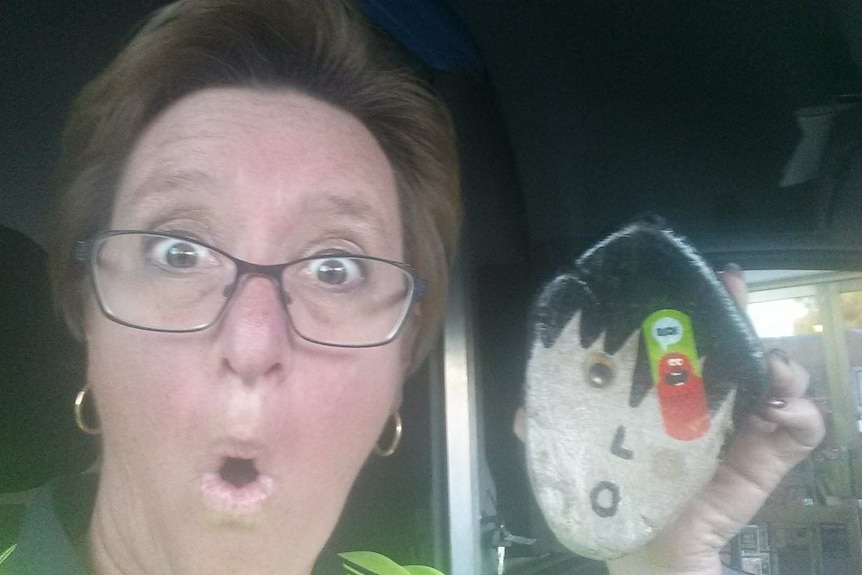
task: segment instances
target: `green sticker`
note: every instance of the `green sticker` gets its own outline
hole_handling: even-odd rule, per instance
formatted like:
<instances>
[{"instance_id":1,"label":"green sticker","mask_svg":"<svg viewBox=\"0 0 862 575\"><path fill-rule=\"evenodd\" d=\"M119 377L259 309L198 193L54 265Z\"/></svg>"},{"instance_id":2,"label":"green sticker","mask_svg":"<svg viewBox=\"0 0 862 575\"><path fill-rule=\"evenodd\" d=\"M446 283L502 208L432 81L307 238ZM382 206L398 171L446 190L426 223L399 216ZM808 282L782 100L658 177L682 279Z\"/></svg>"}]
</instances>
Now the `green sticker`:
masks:
<instances>
[{"instance_id":1,"label":"green sticker","mask_svg":"<svg viewBox=\"0 0 862 575\"><path fill-rule=\"evenodd\" d=\"M651 371L654 383L659 380L659 361L669 353L679 353L689 358L694 375L700 377L701 373L695 341L690 319L686 314L676 310L664 309L653 313L642 323L642 333L645 340L650 362Z\"/></svg>"}]
</instances>

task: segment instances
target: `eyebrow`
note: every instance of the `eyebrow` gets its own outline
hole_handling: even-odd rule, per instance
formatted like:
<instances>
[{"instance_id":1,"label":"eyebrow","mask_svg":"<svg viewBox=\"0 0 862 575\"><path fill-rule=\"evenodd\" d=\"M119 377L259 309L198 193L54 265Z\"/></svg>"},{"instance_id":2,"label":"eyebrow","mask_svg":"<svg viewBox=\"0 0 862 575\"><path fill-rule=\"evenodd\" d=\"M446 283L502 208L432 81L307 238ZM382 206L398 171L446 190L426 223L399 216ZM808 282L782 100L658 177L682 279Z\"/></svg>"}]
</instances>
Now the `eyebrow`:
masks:
<instances>
[{"instance_id":1,"label":"eyebrow","mask_svg":"<svg viewBox=\"0 0 862 575\"><path fill-rule=\"evenodd\" d=\"M345 216L362 222L379 231L385 231L385 223L380 214L368 203L359 197L341 195L333 193L327 193L324 195L311 197L303 203L303 208L323 212L329 212L339 216Z\"/></svg>"},{"instance_id":2,"label":"eyebrow","mask_svg":"<svg viewBox=\"0 0 862 575\"><path fill-rule=\"evenodd\" d=\"M192 191L204 189L211 189L217 185L216 179L206 171L195 169L177 169L168 167L165 169L156 171L143 180L134 190L132 202L138 205L145 205L151 202L160 203L163 196L174 191ZM357 195L345 195L334 192L325 192L307 197L300 206L301 211L316 211L350 218L364 224L375 231L384 232L386 227L383 217L367 202Z\"/></svg>"},{"instance_id":3,"label":"eyebrow","mask_svg":"<svg viewBox=\"0 0 862 575\"><path fill-rule=\"evenodd\" d=\"M215 179L205 171L192 169L169 169L159 170L149 176L135 188L132 199L134 203L145 203L152 198L156 199L165 193L180 190L187 191L212 188L215 184Z\"/></svg>"}]
</instances>

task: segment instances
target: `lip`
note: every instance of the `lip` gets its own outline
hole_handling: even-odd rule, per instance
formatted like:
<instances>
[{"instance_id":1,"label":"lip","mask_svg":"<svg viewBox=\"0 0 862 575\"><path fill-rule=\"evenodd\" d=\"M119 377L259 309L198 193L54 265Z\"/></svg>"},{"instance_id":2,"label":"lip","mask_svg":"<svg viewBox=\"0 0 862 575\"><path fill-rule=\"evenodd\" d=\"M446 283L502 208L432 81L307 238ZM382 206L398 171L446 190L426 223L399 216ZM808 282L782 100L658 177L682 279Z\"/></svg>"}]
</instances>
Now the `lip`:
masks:
<instances>
[{"instance_id":1,"label":"lip","mask_svg":"<svg viewBox=\"0 0 862 575\"><path fill-rule=\"evenodd\" d=\"M232 457L251 459L256 459L265 455L268 451L264 443L253 436L250 431L248 434L236 432L223 435L211 443L209 452L219 458Z\"/></svg>"},{"instance_id":2,"label":"lip","mask_svg":"<svg viewBox=\"0 0 862 575\"><path fill-rule=\"evenodd\" d=\"M241 486L237 486L223 479L218 472L206 472L201 478L199 488L206 506L211 510L231 515L249 515L260 511L274 491L275 483L271 477L263 474L258 474L257 478L253 481Z\"/></svg>"},{"instance_id":3,"label":"lip","mask_svg":"<svg viewBox=\"0 0 862 575\"><path fill-rule=\"evenodd\" d=\"M261 511L270 497L275 492L276 482L273 477L266 472L268 456L267 451L262 443L231 438L224 438L216 442L211 451L213 455L210 464L200 477L198 488L206 507L221 514L236 516L246 516ZM239 486L224 479L221 474L221 470L226 460L231 458L252 460L258 473L254 480Z\"/></svg>"}]
</instances>

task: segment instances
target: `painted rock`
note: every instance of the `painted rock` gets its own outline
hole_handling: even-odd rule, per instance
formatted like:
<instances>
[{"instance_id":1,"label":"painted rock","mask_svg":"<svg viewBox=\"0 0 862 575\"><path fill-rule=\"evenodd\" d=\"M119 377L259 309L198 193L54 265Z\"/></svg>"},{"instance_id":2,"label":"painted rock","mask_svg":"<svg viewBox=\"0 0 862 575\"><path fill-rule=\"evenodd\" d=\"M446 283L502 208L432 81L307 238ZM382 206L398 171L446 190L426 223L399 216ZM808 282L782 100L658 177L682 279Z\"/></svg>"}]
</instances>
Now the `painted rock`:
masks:
<instances>
[{"instance_id":1,"label":"painted rock","mask_svg":"<svg viewBox=\"0 0 862 575\"><path fill-rule=\"evenodd\" d=\"M637 222L613 234L579 258L571 271L558 276L543 288L533 308L533 341L527 367L525 393L527 466L532 488L545 519L559 541L574 552L596 559L617 558L644 545L679 514L685 505L714 475L722 447L735 426L761 403L770 383L763 350L748 321L700 255L685 240L654 222Z\"/></svg>"}]
</instances>

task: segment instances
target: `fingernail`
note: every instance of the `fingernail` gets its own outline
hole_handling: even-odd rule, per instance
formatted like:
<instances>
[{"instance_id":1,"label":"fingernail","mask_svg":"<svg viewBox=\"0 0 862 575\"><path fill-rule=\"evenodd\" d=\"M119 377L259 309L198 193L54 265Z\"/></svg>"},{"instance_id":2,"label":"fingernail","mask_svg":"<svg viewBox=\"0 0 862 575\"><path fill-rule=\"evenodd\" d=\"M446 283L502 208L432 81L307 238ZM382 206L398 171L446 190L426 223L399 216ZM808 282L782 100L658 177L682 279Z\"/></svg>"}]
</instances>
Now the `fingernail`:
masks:
<instances>
[{"instance_id":1,"label":"fingernail","mask_svg":"<svg viewBox=\"0 0 862 575\"><path fill-rule=\"evenodd\" d=\"M767 401L767 403L770 407L778 409L784 408L787 404L786 400L780 399L771 399Z\"/></svg>"},{"instance_id":2,"label":"fingernail","mask_svg":"<svg viewBox=\"0 0 862 575\"><path fill-rule=\"evenodd\" d=\"M773 348L770 352L770 354L776 357L780 360L787 365L791 365L791 360L788 354L783 350L779 348Z\"/></svg>"},{"instance_id":3,"label":"fingernail","mask_svg":"<svg viewBox=\"0 0 862 575\"><path fill-rule=\"evenodd\" d=\"M738 265L734 263L729 263L724 267L723 272L739 277L743 277L743 272L742 268Z\"/></svg>"}]
</instances>

